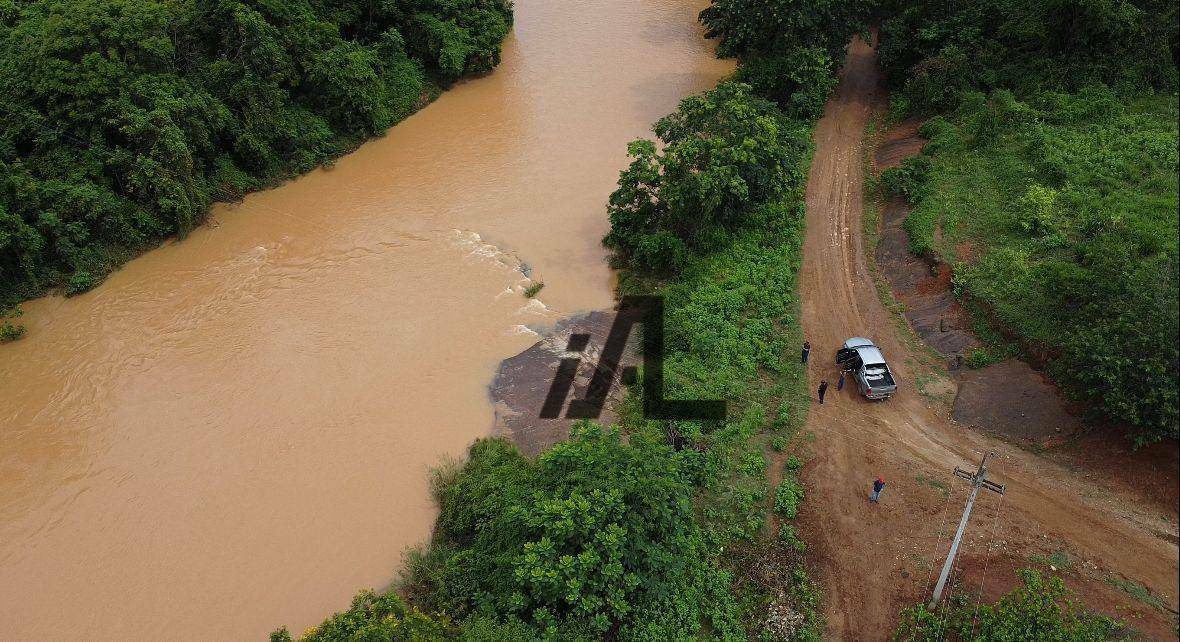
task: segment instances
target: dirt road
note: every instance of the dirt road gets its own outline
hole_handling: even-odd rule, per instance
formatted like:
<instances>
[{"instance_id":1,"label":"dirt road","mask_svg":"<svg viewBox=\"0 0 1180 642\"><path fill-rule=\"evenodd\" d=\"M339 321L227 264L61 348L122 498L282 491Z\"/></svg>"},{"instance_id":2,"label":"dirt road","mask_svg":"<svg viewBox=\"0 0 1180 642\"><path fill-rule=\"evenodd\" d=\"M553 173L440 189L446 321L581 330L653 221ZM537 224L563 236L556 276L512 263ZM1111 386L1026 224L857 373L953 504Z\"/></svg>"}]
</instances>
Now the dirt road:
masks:
<instances>
[{"instance_id":1,"label":"dirt road","mask_svg":"<svg viewBox=\"0 0 1180 642\"><path fill-rule=\"evenodd\" d=\"M885 639L893 629L899 609L928 595L934 578L965 499L967 484L951 474L956 465L972 470L985 451L996 451L988 477L1008 485L1005 497L989 494L980 498L959 558L965 571L956 574L958 591L991 596L1013 585L1011 569L1030 565L1030 557L1064 551L1070 562L1066 580L1095 608L1113 613L1117 604L1133 626L1156 638L1171 637L1178 573L1175 512L1143 505L1087 475L952 423L945 407L918 391L915 378L928 370L929 357L905 335L879 300L863 248L861 229L865 126L880 98L874 50L858 38L851 45L841 81L815 131L816 148L807 189L807 232L801 280L804 330L813 347L809 376L814 390L821 379L834 380L833 354L841 342L851 336L869 336L881 346L902 385L898 395L884 403L871 403L855 395L855 385L829 396L825 406L813 405L805 430L815 433L813 458L804 471L810 494L801 520L826 590L828 639ZM1124 592L1128 581L1143 584L1164 608L1154 608ZM878 473L889 483L878 506L867 503L868 485Z\"/></svg>"}]
</instances>

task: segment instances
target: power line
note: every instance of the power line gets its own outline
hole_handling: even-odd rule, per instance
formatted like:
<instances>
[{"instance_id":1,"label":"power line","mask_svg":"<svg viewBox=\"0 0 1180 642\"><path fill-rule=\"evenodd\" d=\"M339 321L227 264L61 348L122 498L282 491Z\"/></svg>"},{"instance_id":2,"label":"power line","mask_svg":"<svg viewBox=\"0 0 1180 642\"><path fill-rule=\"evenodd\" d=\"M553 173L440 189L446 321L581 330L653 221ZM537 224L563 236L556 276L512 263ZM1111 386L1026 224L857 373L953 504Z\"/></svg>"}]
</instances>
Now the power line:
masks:
<instances>
[{"instance_id":1,"label":"power line","mask_svg":"<svg viewBox=\"0 0 1180 642\"><path fill-rule=\"evenodd\" d=\"M1000 514L1003 505L1004 495L1001 493L996 506L992 534L988 544L984 567L976 600L976 607L974 611L971 636L974 637L974 633L978 618L984 588L988 573L992 548L992 542L994 542L998 526Z\"/></svg>"}]
</instances>

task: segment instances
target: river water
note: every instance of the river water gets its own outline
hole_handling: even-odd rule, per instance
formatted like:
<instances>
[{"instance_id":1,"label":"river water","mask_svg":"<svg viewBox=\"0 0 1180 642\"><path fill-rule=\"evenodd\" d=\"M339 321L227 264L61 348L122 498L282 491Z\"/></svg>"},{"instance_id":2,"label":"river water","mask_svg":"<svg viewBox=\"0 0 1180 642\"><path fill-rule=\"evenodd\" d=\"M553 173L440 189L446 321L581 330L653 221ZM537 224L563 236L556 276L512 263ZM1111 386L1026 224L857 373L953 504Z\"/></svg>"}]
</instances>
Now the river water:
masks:
<instances>
[{"instance_id":1,"label":"river water","mask_svg":"<svg viewBox=\"0 0 1180 642\"><path fill-rule=\"evenodd\" d=\"M282 623L299 632L346 605L357 588L386 586L395 576L403 551L427 538L436 511L428 496L428 469L490 431L493 413L486 389L499 361L531 345L538 330L567 314L611 305L611 278L599 240L607 228L604 203L626 161L624 146L685 96L711 86L732 67L714 59L694 20L701 3L672 0L518 0L516 24L500 66L491 76L463 83L386 134L328 168L212 212L210 225L133 261L88 295L32 301L25 306L27 337L0 350L0 640L127 639L258 640ZM537 300L524 298L527 275L546 284Z\"/></svg>"}]
</instances>

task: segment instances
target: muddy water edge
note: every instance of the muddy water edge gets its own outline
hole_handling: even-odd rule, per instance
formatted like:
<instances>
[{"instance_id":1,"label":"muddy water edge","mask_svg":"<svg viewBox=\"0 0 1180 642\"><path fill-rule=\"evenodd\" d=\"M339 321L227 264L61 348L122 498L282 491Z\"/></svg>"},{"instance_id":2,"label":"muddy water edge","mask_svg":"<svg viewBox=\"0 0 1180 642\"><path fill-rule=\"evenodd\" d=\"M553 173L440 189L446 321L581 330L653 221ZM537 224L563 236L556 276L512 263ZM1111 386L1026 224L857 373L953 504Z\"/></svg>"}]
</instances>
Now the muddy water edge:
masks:
<instances>
[{"instance_id":1,"label":"muddy water edge","mask_svg":"<svg viewBox=\"0 0 1180 642\"><path fill-rule=\"evenodd\" d=\"M88 639L260 639L281 623L297 632L339 609L359 587L383 587L394 577L404 550L425 540L436 512L428 493L428 469L490 431L494 412L486 390L501 360L523 350L562 317L612 304L611 278L599 240L607 228L603 205L625 161L624 147L686 95L711 87L732 65L715 60L694 19L703 3L677 0L594 0L577 4L517 0L515 32L506 40L503 64L490 76L458 85L430 106L331 167L212 212L210 225L133 261L94 291L71 299L50 297L25 304L27 337L0 350L0 639L58 640L86 630ZM525 286L546 283L536 300L523 297Z\"/></svg>"}]
</instances>

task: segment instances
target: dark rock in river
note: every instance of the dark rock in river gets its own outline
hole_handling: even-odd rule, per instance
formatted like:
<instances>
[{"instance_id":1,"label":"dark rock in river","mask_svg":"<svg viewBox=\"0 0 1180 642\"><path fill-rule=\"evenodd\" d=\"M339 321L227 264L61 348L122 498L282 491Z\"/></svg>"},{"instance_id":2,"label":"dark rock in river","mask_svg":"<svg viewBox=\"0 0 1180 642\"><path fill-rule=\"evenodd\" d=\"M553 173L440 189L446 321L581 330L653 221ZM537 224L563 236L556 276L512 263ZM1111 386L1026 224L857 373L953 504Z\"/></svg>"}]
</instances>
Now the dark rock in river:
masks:
<instances>
[{"instance_id":1,"label":"dark rock in river","mask_svg":"<svg viewBox=\"0 0 1180 642\"><path fill-rule=\"evenodd\" d=\"M571 420L564 417L564 409L572 399L584 397L615 316L615 311L595 311L562 321L551 333L526 350L502 362L489 392L495 407L494 434L509 437L524 454L531 456L568 437ZM541 411L555 377L561 358L580 357L571 392L565 400L560 418L551 419L541 418ZM613 380L603 413L596 421L605 424L613 423L615 416L610 409L622 398L624 390L619 384L620 371L627 366L638 364L638 338L633 330L620 367L613 374ZM567 348L571 334L589 334L589 344L579 352L568 352Z\"/></svg>"}]
</instances>

